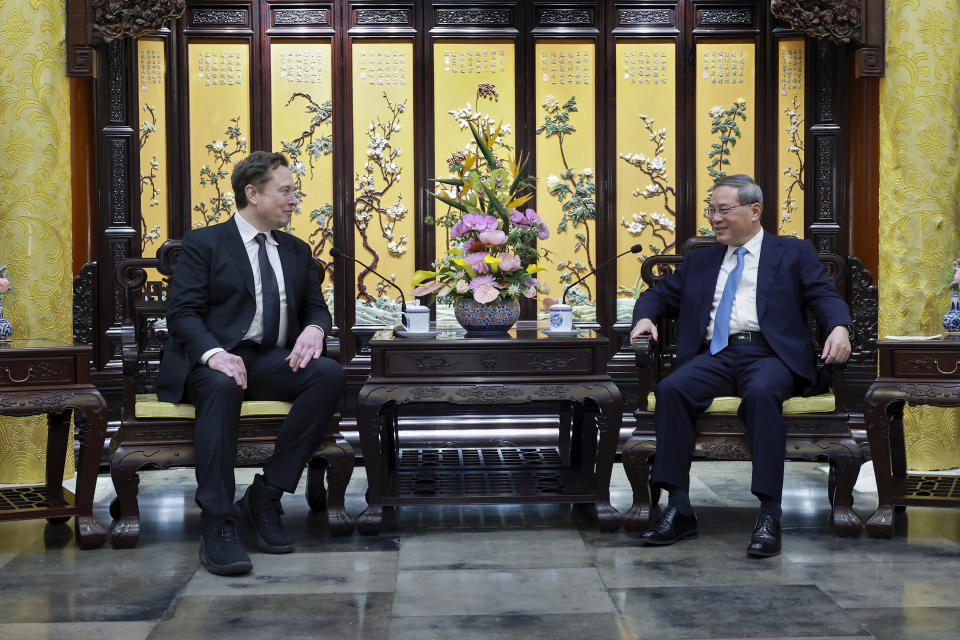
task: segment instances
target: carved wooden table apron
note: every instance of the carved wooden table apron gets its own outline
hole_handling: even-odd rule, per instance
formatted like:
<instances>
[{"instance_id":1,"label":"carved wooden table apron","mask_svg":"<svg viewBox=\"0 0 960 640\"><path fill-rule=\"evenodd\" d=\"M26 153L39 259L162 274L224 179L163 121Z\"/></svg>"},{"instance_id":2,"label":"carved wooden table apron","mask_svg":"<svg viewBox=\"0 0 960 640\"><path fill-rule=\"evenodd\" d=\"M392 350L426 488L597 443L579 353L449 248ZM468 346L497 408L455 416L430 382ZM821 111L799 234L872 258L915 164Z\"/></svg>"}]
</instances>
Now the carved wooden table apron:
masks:
<instances>
[{"instance_id":1,"label":"carved wooden table apron","mask_svg":"<svg viewBox=\"0 0 960 640\"><path fill-rule=\"evenodd\" d=\"M950 335L947 339L928 341L878 341L879 377L867 392L864 402L864 417L878 488L878 507L866 524L866 531L873 537L890 537L893 531L894 512L908 505L923 506L960 507L960 476L931 473L907 473L902 416L904 404L949 407L960 407L960 340Z\"/></svg>"},{"instance_id":2,"label":"carved wooden table apron","mask_svg":"<svg viewBox=\"0 0 960 640\"><path fill-rule=\"evenodd\" d=\"M108 532L93 518L92 509L99 463L106 431L107 408L103 398L89 379L91 348L42 339L15 339L0 343L0 414L11 416L47 414L48 432L45 475L47 484L0 488L0 521L33 518L46 518L52 522L63 522L76 515L76 536L81 548L94 548L104 544ZM62 486L72 409L84 413L85 421L79 424L80 451L75 495Z\"/></svg>"},{"instance_id":3,"label":"carved wooden table apron","mask_svg":"<svg viewBox=\"0 0 960 640\"><path fill-rule=\"evenodd\" d=\"M609 503L609 486L621 424L622 396L606 371L607 339L588 331L578 338L548 338L529 326L515 329L503 337L465 338L462 329L441 330L437 339L394 338L388 330L371 339L371 376L358 395L358 427L368 481L368 507L358 518L358 530L365 534L377 534L381 527L383 506L440 504L561 503L595 503L601 530L617 530L621 516ZM476 409L489 411L490 416L531 405L559 408L558 446L461 448L455 445L429 449L400 447L399 410L405 405L427 406L431 414Z\"/></svg>"}]
</instances>

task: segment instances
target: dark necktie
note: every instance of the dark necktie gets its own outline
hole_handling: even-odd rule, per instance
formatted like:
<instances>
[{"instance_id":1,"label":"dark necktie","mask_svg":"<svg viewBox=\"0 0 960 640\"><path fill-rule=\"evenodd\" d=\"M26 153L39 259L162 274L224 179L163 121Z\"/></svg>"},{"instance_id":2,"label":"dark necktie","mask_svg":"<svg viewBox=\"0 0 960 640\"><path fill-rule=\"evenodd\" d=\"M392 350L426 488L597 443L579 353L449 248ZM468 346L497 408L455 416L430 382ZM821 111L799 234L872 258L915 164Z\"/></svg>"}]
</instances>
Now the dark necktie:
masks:
<instances>
[{"instance_id":1,"label":"dark necktie","mask_svg":"<svg viewBox=\"0 0 960 640\"><path fill-rule=\"evenodd\" d=\"M745 248L741 246L736 249L737 262L735 267L728 277L715 315L714 330L710 345L710 354L716 354L727 346L729 341L730 323L736 291L744 268L743 256L746 252Z\"/></svg>"},{"instance_id":2,"label":"dark necktie","mask_svg":"<svg viewBox=\"0 0 960 640\"><path fill-rule=\"evenodd\" d=\"M276 276L268 258L266 248L266 236L262 232L257 234L255 238L259 246L258 253L258 259L261 278L263 334L261 342L261 349L269 349L276 345L279 333L280 311L280 296Z\"/></svg>"}]
</instances>

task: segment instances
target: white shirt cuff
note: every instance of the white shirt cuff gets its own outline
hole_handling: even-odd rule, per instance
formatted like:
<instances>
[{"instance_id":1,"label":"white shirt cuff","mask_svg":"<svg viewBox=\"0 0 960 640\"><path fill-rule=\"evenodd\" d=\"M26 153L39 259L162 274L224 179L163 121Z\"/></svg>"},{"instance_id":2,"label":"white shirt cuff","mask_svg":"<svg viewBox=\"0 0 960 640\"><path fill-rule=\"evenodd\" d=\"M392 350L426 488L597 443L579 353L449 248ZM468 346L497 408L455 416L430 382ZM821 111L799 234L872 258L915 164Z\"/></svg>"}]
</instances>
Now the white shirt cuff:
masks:
<instances>
[{"instance_id":1,"label":"white shirt cuff","mask_svg":"<svg viewBox=\"0 0 960 640\"><path fill-rule=\"evenodd\" d=\"M210 357L216 353L225 351L225 349L221 347L216 347L207 351L201 356L200 361L201 365L206 365Z\"/></svg>"}]
</instances>

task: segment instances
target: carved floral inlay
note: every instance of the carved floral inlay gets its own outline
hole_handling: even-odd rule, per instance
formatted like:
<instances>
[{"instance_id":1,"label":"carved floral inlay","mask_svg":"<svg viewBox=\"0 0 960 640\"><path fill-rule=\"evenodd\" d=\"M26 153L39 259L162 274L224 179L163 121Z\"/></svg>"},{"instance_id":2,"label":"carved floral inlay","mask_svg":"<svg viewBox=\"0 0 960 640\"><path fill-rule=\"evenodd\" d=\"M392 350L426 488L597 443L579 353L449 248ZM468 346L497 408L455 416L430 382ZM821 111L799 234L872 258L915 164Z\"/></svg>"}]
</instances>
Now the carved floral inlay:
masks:
<instances>
[{"instance_id":1,"label":"carved floral inlay","mask_svg":"<svg viewBox=\"0 0 960 640\"><path fill-rule=\"evenodd\" d=\"M274 23L277 25L312 25L317 24L322 25L328 23L327 10L323 9L276 9L274 13Z\"/></svg>"},{"instance_id":2,"label":"carved floral inlay","mask_svg":"<svg viewBox=\"0 0 960 640\"><path fill-rule=\"evenodd\" d=\"M413 359L419 371L435 371L441 369L458 365L458 362L450 362L441 357L433 355L426 355L428 356L418 357L414 356Z\"/></svg>"},{"instance_id":3,"label":"carved floral inlay","mask_svg":"<svg viewBox=\"0 0 960 640\"><path fill-rule=\"evenodd\" d=\"M640 25L645 24L667 25L672 24L672 10L668 9L620 9L618 13L620 24Z\"/></svg>"},{"instance_id":4,"label":"carved floral inlay","mask_svg":"<svg viewBox=\"0 0 960 640\"><path fill-rule=\"evenodd\" d=\"M530 360L532 367L538 371L547 370L564 369L569 364L577 359L577 356L572 356L545 354L536 354Z\"/></svg>"},{"instance_id":5,"label":"carved floral inlay","mask_svg":"<svg viewBox=\"0 0 960 640\"><path fill-rule=\"evenodd\" d=\"M585 9L544 9L539 11L539 22L543 24L558 25L566 25L570 24L587 25L591 24L591 20L590 11Z\"/></svg>"},{"instance_id":6,"label":"carved floral inlay","mask_svg":"<svg viewBox=\"0 0 960 640\"><path fill-rule=\"evenodd\" d=\"M247 25L247 11L242 9L233 10L197 9L192 12L192 23L204 25L220 24L229 25Z\"/></svg>"},{"instance_id":7,"label":"carved floral inlay","mask_svg":"<svg viewBox=\"0 0 960 640\"><path fill-rule=\"evenodd\" d=\"M403 9L358 9L356 13L357 24L405 24L409 23L409 14L407 10Z\"/></svg>"},{"instance_id":8,"label":"carved floral inlay","mask_svg":"<svg viewBox=\"0 0 960 640\"><path fill-rule=\"evenodd\" d=\"M753 21L753 17L752 10L748 8L742 8L738 9L702 9L698 11L699 24L728 25L750 25Z\"/></svg>"},{"instance_id":9,"label":"carved floral inlay","mask_svg":"<svg viewBox=\"0 0 960 640\"><path fill-rule=\"evenodd\" d=\"M801 33L820 39L829 39L836 43L846 43L860 38L861 22L860 11L862 0L772 0L770 6L771 14L790 23L793 29Z\"/></svg>"},{"instance_id":10,"label":"carved floral inlay","mask_svg":"<svg viewBox=\"0 0 960 640\"><path fill-rule=\"evenodd\" d=\"M494 24L498 25L511 23L511 14L509 10L503 9L477 9L439 9L436 13L436 21L438 25L455 24L482 24L489 25Z\"/></svg>"}]
</instances>

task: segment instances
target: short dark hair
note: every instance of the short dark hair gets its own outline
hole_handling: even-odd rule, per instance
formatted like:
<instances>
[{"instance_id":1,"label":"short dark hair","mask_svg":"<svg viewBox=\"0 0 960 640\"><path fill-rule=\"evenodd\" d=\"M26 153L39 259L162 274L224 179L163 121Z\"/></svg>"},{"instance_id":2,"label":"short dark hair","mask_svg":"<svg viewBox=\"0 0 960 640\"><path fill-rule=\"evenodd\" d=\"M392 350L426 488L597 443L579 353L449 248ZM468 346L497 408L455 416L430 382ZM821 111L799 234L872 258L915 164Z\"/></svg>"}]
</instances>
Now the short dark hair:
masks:
<instances>
[{"instance_id":1,"label":"short dark hair","mask_svg":"<svg viewBox=\"0 0 960 640\"><path fill-rule=\"evenodd\" d=\"M252 184L258 192L271 178L271 171L280 166L289 167L289 162L283 154L278 152L255 151L236 164L231 177L231 181L237 208L241 209L247 206L248 202L245 193L245 187Z\"/></svg>"},{"instance_id":2,"label":"short dark hair","mask_svg":"<svg viewBox=\"0 0 960 640\"><path fill-rule=\"evenodd\" d=\"M753 179L751 176L744 174L736 174L731 176L726 176L722 178L715 183L714 188L722 186L731 186L737 189L739 202L744 205L756 203L763 204L763 195L762 190Z\"/></svg>"}]
</instances>

